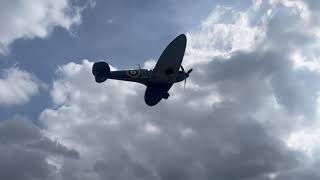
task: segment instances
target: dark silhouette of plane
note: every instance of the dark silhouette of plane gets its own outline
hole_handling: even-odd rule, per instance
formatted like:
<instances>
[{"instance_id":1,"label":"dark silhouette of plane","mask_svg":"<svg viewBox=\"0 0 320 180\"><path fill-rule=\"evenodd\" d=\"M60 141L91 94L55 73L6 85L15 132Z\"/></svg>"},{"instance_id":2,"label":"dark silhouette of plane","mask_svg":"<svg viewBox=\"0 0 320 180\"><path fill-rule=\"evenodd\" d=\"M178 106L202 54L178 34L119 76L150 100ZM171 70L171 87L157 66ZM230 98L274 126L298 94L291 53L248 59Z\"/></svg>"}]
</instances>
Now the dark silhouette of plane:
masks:
<instances>
[{"instance_id":1,"label":"dark silhouette of plane","mask_svg":"<svg viewBox=\"0 0 320 180\"><path fill-rule=\"evenodd\" d=\"M153 70L143 69L128 70L110 71L110 67L106 62L102 61L94 63L92 68L92 72L95 77L95 82L101 83L108 79L111 79L136 82L143 84L147 86L144 97L146 105L153 106L160 102L163 98L168 100L169 94L168 92L174 83L180 82L184 80L186 85L186 79L190 76L188 75L192 72L192 68L186 72L181 65L185 51L187 40L185 35L181 34L172 41L166 48L161 55L154 69Z\"/></svg>"}]
</instances>

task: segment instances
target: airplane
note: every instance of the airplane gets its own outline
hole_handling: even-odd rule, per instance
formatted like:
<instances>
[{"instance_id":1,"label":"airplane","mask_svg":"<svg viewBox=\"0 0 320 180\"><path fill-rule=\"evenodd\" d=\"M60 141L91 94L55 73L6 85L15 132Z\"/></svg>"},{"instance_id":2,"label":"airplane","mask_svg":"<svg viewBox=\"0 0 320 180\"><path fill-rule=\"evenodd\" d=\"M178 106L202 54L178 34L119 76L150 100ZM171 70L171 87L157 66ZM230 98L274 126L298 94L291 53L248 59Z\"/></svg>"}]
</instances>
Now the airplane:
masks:
<instances>
[{"instance_id":1,"label":"airplane","mask_svg":"<svg viewBox=\"0 0 320 180\"><path fill-rule=\"evenodd\" d=\"M168 92L174 83L184 81L184 87L186 84L186 80L189 76L192 71L192 68L186 72L181 65L185 52L186 45L187 43L187 39L185 35L181 34L174 39L165 49L161 55L155 66L153 70L143 69L139 69L129 70L111 71L109 66L107 62L102 61L94 63L92 67L92 72L94 76L97 83L101 83L109 79L128 81L144 84L146 88L144 99L146 104L149 106L153 106L159 103L163 99L169 99L169 94Z\"/></svg>"}]
</instances>

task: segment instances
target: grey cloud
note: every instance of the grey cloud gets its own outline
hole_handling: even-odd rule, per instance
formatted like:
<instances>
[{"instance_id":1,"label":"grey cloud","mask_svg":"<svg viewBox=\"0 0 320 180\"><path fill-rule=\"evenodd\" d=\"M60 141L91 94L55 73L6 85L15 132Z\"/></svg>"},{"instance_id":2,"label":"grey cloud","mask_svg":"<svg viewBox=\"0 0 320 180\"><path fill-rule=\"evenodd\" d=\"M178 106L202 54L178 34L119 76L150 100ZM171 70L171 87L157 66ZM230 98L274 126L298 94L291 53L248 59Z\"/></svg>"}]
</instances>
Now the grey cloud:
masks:
<instances>
[{"instance_id":1,"label":"grey cloud","mask_svg":"<svg viewBox=\"0 0 320 180\"><path fill-rule=\"evenodd\" d=\"M301 19L300 14L292 13L292 9L287 8L282 6L278 6L273 9L268 22L267 27L266 36L269 40L265 43L276 51L280 51L285 54L289 51L298 47L304 47L316 42L316 38L314 36L309 30L311 30L313 25L309 26L306 25L305 21ZM307 26L306 29L300 27L304 26Z\"/></svg>"},{"instance_id":2,"label":"grey cloud","mask_svg":"<svg viewBox=\"0 0 320 180\"><path fill-rule=\"evenodd\" d=\"M315 0L295 0L298 1L305 3L310 10L311 22L313 24L317 24L317 26L320 22L318 18L318 17L320 13L319 8L320 10L320 5L319 1Z\"/></svg>"},{"instance_id":3,"label":"grey cloud","mask_svg":"<svg viewBox=\"0 0 320 180\"><path fill-rule=\"evenodd\" d=\"M29 120L23 120L18 119L10 120L5 121L0 124L0 137L1 137L0 141L2 145L6 145L10 146L11 145L20 146L27 149L32 150L38 150L42 151L46 153L52 153L58 155L62 155L68 157L76 158L79 156L77 151L73 149L69 149L58 142L57 141L53 141L44 135L42 131Z\"/></svg>"},{"instance_id":4,"label":"grey cloud","mask_svg":"<svg viewBox=\"0 0 320 180\"><path fill-rule=\"evenodd\" d=\"M27 121L28 120L14 120L10 121L5 121L1 123L0 127L0 131L1 143L4 144L19 144L32 141L32 140L36 139L40 139L42 135L37 127L35 127L32 123Z\"/></svg>"},{"instance_id":5,"label":"grey cloud","mask_svg":"<svg viewBox=\"0 0 320 180\"><path fill-rule=\"evenodd\" d=\"M314 161L310 163L311 162L306 162L303 167L303 168L294 169L294 170L286 172L280 174L273 179L277 180L285 180L289 179L296 180L306 179L311 180L315 180L320 178L320 174L318 168L320 164L320 162L318 158Z\"/></svg>"},{"instance_id":6,"label":"grey cloud","mask_svg":"<svg viewBox=\"0 0 320 180\"><path fill-rule=\"evenodd\" d=\"M20 148L14 147L4 146L0 145L0 160L1 158L0 167L0 179L24 180L45 179L49 179L51 173L54 172L54 167L48 164L45 159L46 157L45 155L37 152L32 151L28 151Z\"/></svg>"},{"instance_id":7,"label":"grey cloud","mask_svg":"<svg viewBox=\"0 0 320 180\"><path fill-rule=\"evenodd\" d=\"M93 169L99 175L101 179L107 178L108 179L128 179L126 178L135 179L155 179L155 174L154 176L148 167L147 167L142 164L135 162L129 157L128 158L128 154L120 154L120 156L115 155L112 160L102 160L98 161L94 164Z\"/></svg>"},{"instance_id":8,"label":"grey cloud","mask_svg":"<svg viewBox=\"0 0 320 180\"><path fill-rule=\"evenodd\" d=\"M209 73L203 75L197 74L195 76L195 81L204 86L213 83L217 84L219 93L230 98L236 98L238 103L245 103L249 110L257 106L248 106L252 100L259 103L258 99L262 99L273 93L276 98L278 103L283 105L291 113L295 113L303 115L309 118L314 118L316 111L317 98L317 93L319 89L317 83L311 83L320 77L318 73L317 73L306 70L294 70L291 58L290 60L291 53L285 54L279 51L270 51L266 52L257 51L250 53L237 53L229 59L215 59L208 65L204 67L198 67Z\"/></svg>"},{"instance_id":9,"label":"grey cloud","mask_svg":"<svg viewBox=\"0 0 320 180\"><path fill-rule=\"evenodd\" d=\"M30 121L20 117L14 118L16 119L3 121L0 124L0 178L3 179L25 180L42 179L49 179L55 177L55 174L57 167L48 163L47 159L51 156L62 156L66 158L79 158L78 152L73 149L70 149L62 145L58 142L54 142L44 135L43 132Z\"/></svg>"},{"instance_id":10,"label":"grey cloud","mask_svg":"<svg viewBox=\"0 0 320 180\"><path fill-rule=\"evenodd\" d=\"M212 112L206 112L202 114L183 105L179 102L173 105L171 109L164 110L167 114L158 115L158 112L152 112L145 118L147 122L150 118L159 128L163 130L163 134L154 138L146 136L139 139L130 140L135 147L137 152L141 152L140 157L150 162L155 168L158 175L163 179L210 179L214 178L225 179L255 179L262 178L270 173L281 171L285 171L296 167L300 164L299 157L303 157L298 153L288 149L284 143L278 140L277 135L271 133L267 126L257 123L255 119L248 118L249 115L238 110L240 105L226 102L217 107L213 107ZM181 137L181 126L192 128L194 134L187 138ZM173 108L178 106L182 108Z\"/></svg>"},{"instance_id":11,"label":"grey cloud","mask_svg":"<svg viewBox=\"0 0 320 180\"><path fill-rule=\"evenodd\" d=\"M42 122L54 125L60 121L65 122L64 118L69 116L74 108L86 109L68 122L82 122L82 125L72 126L67 132L61 131L61 137L65 133L77 143L82 144L86 147L90 147L91 153L82 153L80 159L82 163L72 162L66 164L63 169L65 179L75 176L87 171L91 173L96 172L100 179L108 178L117 179L210 179L214 178L227 179L253 179L264 178L270 173L290 170L298 166L302 155L287 148L285 144L269 129L267 125L258 123L252 116L251 105L245 113L241 108L249 105L245 104L245 98L235 103L229 102L223 102L203 111L189 107L181 100L160 103L159 106L149 109L143 104L143 88L138 88L138 95L116 95L117 90L127 86L126 84L116 86L110 81L106 88L111 95L111 101L104 103L91 102L90 107L79 99L71 97L67 102L70 107L53 110L59 114L59 118L52 118L46 111L42 117ZM97 86L93 85L88 89L82 86L83 81L91 83L92 79L85 76L90 67L84 63L80 72L70 70L76 74L64 77L61 81L69 84L70 93L77 94L78 88L82 87L83 99L90 97L98 99L102 97L97 90ZM160 134L155 134L146 133L143 128L146 123L152 123L161 130ZM186 128L193 129L191 135L184 138L180 131ZM252 100L262 109L264 104L262 100L253 98ZM248 78L235 78L232 82L245 82ZM119 124L113 125L106 125L115 118ZM124 104L126 109L118 114L117 110ZM76 168L78 171L66 171L71 167ZM237 91L229 91L231 97ZM191 96L187 99L197 99L197 96ZM93 91L91 95L84 92ZM75 77L81 78L80 83Z\"/></svg>"},{"instance_id":12,"label":"grey cloud","mask_svg":"<svg viewBox=\"0 0 320 180\"><path fill-rule=\"evenodd\" d=\"M309 30L313 28L313 24L303 29L298 27L305 26L304 22L298 14L292 13L292 9L280 5L273 8L264 27L265 31L265 38L251 52L236 52L229 58L216 57L206 66L195 67L208 73L205 74L194 74L195 81L200 83L203 86L213 83L218 84L218 90L221 94L235 98L241 103L241 98L246 98L247 100L243 99L242 103L249 104L251 99L259 103L258 99L264 98L268 94L276 97L278 103L282 105L291 113L299 114L311 119L315 118L317 99L317 94L319 87L316 80L319 79L319 73L306 69L295 69L292 57L294 53L298 51L306 55L306 61L312 61L308 58L312 57L315 50L314 47L317 42L317 38ZM247 106L250 110L256 106Z\"/></svg>"},{"instance_id":13,"label":"grey cloud","mask_svg":"<svg viewBox=\"0 0 320 180\"><path fill-rule=\"evenodd\" d=\"M29 144L27 144L27 147L30 148L37 149L45 152L50 153L57 155L62 155L69 158L79 158L79 153L74 149L70 149L65 146L61 145L59 142L50 140L51 139L45 138L44 137L39 140L40 141L32 142Z\"/></svg>"},{"instance_id":14,"label":"grey cloud","mask_svg":"<svg viewBox=\"0 0 320 180\"><path fill-rule=\"evenodd\" d=\"M198 176L206 177L209 179L215 178L224 179L244 179L249 178L256 179L269 173L283 169L289 169L297 165L294 159L294 154L287 150L284 145L276 141L275 139L264 134L265 130L258 128L260 126L245 127L245 125L230 127L234 120L225 116L225 112L223 118L219 117L215 118L202 119L198 119L202 125L207 124L207 127L200 127L192 126L196 134L189 140L180 140L169 133L170 140L173 145L164 150L160 149L152 149L147 153L156 165L157 173L164 179L194 179ZM215 124L220 119L227 123ZM139 150L148 149L148 143ZM174 132L178 129L172 129ZM215 123L210 123L211 120ZM168 138L163 141L168 141Z\"/></svg>"}]
</instances>

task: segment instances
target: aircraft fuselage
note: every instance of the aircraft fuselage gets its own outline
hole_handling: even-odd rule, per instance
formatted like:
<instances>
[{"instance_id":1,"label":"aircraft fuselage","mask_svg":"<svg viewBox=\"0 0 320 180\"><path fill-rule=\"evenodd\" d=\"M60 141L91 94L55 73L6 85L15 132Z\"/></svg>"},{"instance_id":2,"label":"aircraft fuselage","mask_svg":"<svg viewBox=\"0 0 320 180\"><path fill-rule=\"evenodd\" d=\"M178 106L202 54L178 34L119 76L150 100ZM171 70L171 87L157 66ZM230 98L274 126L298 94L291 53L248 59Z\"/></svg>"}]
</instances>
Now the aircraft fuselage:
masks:
<instances>
[{"instance_id":1,"label":"aircraft fuselage","mask_svg":"<svg viewBox=\"0 0 320 180\"><path fill-rule=\"evenodd\" d=\"M111 71L108 77L108 79L113 79L118 80L135 82L140 83L145 85L154 84L171 84L182 81L187 77L185 72L181 71L178 72L164 77L158 76L154 76L156 75L152 74L152 70L144 69L138 69L136 70L125 70L115 71Z\"/></svg>"}]
</instances>

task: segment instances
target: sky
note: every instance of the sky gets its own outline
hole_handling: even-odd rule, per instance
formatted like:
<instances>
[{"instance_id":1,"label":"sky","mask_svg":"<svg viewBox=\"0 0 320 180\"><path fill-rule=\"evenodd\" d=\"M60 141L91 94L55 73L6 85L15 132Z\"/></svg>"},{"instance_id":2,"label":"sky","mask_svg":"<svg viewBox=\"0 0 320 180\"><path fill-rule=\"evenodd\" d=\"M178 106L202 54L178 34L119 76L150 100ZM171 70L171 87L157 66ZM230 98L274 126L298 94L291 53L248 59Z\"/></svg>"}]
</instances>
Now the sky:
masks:
<instances>
[{"instance_id":1,"label":"sky","mask_svg":"<svg viewBox=\"0 0 320 180\"><path fill-rule=\"evenodd\" d=\"M202 0L198 1L186 0L28 0L0 0L0 179L23 180L122 180L126 179L139 180L290 180L313 180L320 179L318 168L320 164L320 120L320 87L318 81L320 77L319 45L320 41L320 2L316 0ZM184 89L182 82L176 84L170 89L170 98L151 108L144 103L145 86L139 84L110 80L100 84L96 84L90 70L94 62L104 60L115 69L128 69L140 67L151 69L168 43L181 33L186 34L188 40L183 65L186 69L194 68Z\"/></svg>"}]
</instances>

